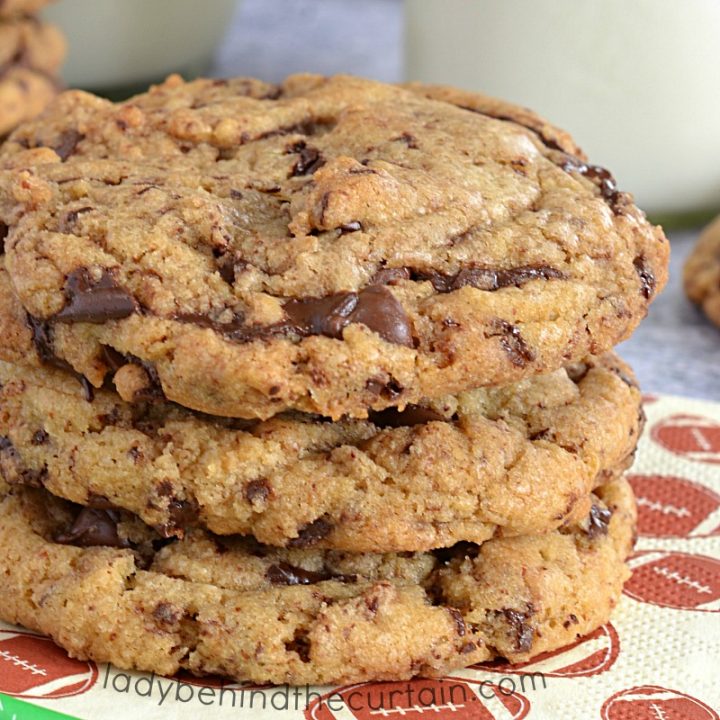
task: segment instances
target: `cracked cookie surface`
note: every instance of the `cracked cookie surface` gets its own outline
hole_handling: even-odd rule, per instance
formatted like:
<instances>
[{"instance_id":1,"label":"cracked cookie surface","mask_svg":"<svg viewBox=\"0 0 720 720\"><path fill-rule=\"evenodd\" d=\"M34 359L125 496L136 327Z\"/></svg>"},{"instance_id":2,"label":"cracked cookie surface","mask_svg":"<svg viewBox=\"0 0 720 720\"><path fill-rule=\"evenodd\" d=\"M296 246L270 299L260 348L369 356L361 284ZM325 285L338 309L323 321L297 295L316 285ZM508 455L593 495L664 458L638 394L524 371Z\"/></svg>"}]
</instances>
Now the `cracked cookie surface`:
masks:
<instances>
[{"instance_id":1,"label":"cracked cookie surface","mask_svg":"<svg viewBox=\"0 0 720 720\"><path fill-rule=\"evenodd\" d=\"M176 78L118 106L78 92L65 94L43 118L20 129L0 151L0 219L5 223L7 266L19 299L43 330L53 353L99 387L109 375L126 401L151 390L185 406L215 415L262 419L291 408L337 418L438 397L473 387L511 382L604 352L631 333L666 280L668 244L660 229L652 226L605 170L587 163L569 137L526 110L480 96L438 88L403 88L347 77L294 76L278 87L243 79L184 83Z\"/></svg>"},{"instance_id":2,"label":"cracked cookie surface","mask_svg":"<svg viewBox=\"0 0 720 720\"><path fill-rule=\"evenodd\" d=\"M436 553L370 555L310 550L274 550L241 538L220 538L195 530L182 540L165 545L143 524L108 511L82 509L56 499L42 490L16 489L0 503L0 618L48 634L73 656L170 676L183 669L199 675L217 674L258 683L332 683L431 676L500 656L517 663L569 643L607 621L629 572L624 562L631 549L635 518L634 498L626 480L615 480L599 488L588 517L569 528L544 535L490 540L482 545L464 544Z\"/></svg>"},{"instance_id":3,"label":"cracked cookie surface","mask_svg":"<svg viewBox=\"0 0 720 720\"><path fill-rule=\"evenodd\" d=\"M641 398L630 369L610 353L553 373L501 387L480 389L406 408L373 412L367 420L347 419L335 422L295 412L278 415L266 421L241 421L203 416L166 401L124 402L111 390L92 391L65 372L48 368L36 369L0 362L0 477L9 483L42 486L59 496L83 505L116 506L133 512L166 536L182 535L186 529L201 525L219 534L249 534L270 545L327 547L355 551L412 551L452 545L460 540L481 542L493 536L548 532L587 512L590 492L609 473L629 465L642 427ZM0 329L6 338L30 333L21 320L7 313L12 304L0 308Z\"/></svg>"},{"instance_id":4,"label":"cracked cookie surface","mask_svg":"<svg viewBox=\"0 0 720 720\"><path fill-rule=\"evenodd\" d=\"M59 92L60 84L57 73L65 55L65 39L56 27L33 19L25 17L7 21L0 20L0 137L9 132L21 122L33 118L43 110Z\"/></svg>"},{"instance_id":5,"label":"cracked cookie surface","mask_svg":"<svg viewBox=\"0 0 720 720\"><path fill-rule=\"evenodd\" d=\"M716 325L720 326L720 217L718 217L704 230L686 262L683 277L685 292L690 300L701 307L706 316Z\"/></svg>"}]
</instances>

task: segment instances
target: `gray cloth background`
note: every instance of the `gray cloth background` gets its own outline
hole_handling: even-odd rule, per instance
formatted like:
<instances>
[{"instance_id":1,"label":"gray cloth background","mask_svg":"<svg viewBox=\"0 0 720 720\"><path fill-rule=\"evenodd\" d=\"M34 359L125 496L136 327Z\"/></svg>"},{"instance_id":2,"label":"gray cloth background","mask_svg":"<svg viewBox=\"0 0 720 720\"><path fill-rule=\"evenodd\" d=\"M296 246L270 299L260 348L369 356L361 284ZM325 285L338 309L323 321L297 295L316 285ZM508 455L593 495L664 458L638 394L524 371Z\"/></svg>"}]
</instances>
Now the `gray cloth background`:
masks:
<instances>
[{"instance_id":1,"label":"gray cloth background","mask_svg":"<svg viewBox=\"0 0 720 720\"><path fill-rule=\"evenodd\" d=\"M243 0L240 4L226 38L218 53L214 73L219 76L249 75L275 82L291 72L309 71L327 74L346 72L391 81L402 79L402 3L398 0ZM681 285L682 264L698 234L698 229L671 234L673 255L670 282L665 292L654 304L647 319L633 337L620 347L621 354L634 368L646 392L678 394L720 401L720 331L710 324L684 298Z\"/></svg>"}]
</instances>

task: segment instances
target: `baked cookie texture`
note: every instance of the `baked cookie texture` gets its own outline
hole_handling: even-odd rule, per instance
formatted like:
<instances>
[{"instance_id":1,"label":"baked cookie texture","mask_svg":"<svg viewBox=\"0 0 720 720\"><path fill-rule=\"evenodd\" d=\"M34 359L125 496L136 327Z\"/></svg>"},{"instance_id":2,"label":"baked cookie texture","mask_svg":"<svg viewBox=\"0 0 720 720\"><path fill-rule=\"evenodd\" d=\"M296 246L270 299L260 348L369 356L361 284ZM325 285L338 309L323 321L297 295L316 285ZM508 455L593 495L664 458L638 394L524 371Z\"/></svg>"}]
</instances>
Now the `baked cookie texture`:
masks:
<instances>
[{"instance_id":1,"label":"baked cookie texture","mask_svg":"<svg viewBox=\"0 0 720 720\"><path fill-rule=\"evenodd\" d=\"M19 129L0 150L0 221L4 222L6 259L14 290L30 316L44 356L67 364L98 388L112 375L119 395L130 402L151 392L200 412L242 418L266 418L291 409L337 419L439 398L474 387L511 383L601 354L631 333L666 280L669 245L660 229L649 224L607 171L589 164L569 137L526 110L481 96L432 87L401 88L349 77L293 76L277 87L246 79L183 82L177 77L119 106L79 92L65 93L42 118Z\"/></svg>"},{"instance_id":2,"label":"baked cookie texture","mask_svg":"<svg viewBox=\"0 0 720 720\"><path fill-rule=\"evenodd\" d=\"M167 402L124 403L111 391L99 390L90 399L79 382L66 373L50 369L35 370L0 362L0 475L7 483L42 486L59 496L90 507L120 507L134 512L165 536L180 536L197 524L220 534L250 534L266 544L296 547L321 547L363 552L412 551L450 546L462 540L480 543L494 536L548 532L588 514L591 490L611 473L630 464L642 426L641 397L630 370L615 355L608 355L504 387L479 389L398 411L372 412L368 420L331 421L290 412L265 421L238 421L202 416Z\"/></svg>"},{"instance_id":3,"label":"baked cookie texture","mask_svg":"<svg viewBox=\"0 0 720 720\"><path fill-rule=\"evenodd\" d=\"M720 216L705 229L685 264L683 277L685 292L690 300L701 307L706 316L716 325L720 325Z\"/></svg>"},{"instance_id":4,"label":"baked cookie texture","mask_svg":"<svg viewBox=\"0 0 720 720\"><path fill-rule=\"evenodd\" d=\"M7 134L21 122L39 114L59 92L60 84L57 74L64 58L66 47L64 37L57 28L30 17L23 17L11 20L0 20L0 136ZM4 6L0 4L0 15Z\"/></svg>"},{"instance_id":5,"label":"baked cookie texture","mask_svg":"<svg viewBox=\"0 0 720 720\"><path fill-rule=\"evenodd\" d=\"M42 490L16 489L0 503L0 618L48 634L74 656L170 676L182 669L201 675L214 673L258 683L332 683L442 675L452 669L501 656L517 662L568 643L606 622L629 573L624 561L632 547L635 516L634 498L625 480L613 480L598 490L590 515L574 526L543 535L490 540L482 545L464 544L439 553L355 555L313 550L273 550L241 538L219 538L197 530L163 548L145 525L110 511L81 509L54 498Z\"/></svg>"}]
</instances>

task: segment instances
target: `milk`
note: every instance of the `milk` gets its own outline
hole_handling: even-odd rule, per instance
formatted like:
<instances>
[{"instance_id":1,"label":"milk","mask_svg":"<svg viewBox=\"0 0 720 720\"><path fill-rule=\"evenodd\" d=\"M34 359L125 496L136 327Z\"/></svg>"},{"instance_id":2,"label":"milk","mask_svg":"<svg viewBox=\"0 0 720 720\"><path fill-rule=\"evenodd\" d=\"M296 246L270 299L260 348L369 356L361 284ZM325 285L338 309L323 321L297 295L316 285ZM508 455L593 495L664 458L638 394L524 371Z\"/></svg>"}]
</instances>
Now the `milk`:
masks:
<instances>
[{"instance_id":1,"label":"milk","mask_svg":"<svg viewBox=\"0 0 720 720\"><path fill-rule=\"evenodd\" d=\"M594 162L608 167L616 175L620 187L635 193L639 205L654 213L673 214L720 207L720 1L707 0L406 0L406 72L408 79L450 84L495 95L529 106L572 133Z\"/></svg>"}]
</instances>

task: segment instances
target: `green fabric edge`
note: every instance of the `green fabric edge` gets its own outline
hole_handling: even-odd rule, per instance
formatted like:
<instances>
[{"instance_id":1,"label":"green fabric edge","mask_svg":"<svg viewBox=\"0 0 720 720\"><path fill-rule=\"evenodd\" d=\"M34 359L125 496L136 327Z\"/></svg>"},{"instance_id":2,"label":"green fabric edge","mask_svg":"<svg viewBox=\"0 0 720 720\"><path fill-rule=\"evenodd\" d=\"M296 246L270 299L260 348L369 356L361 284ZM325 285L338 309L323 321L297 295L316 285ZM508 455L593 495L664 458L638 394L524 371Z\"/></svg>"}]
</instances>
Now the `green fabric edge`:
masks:
<instances>
[{"instance_id":1,"label":"green fabric edge","mask_svg":"<svg viewBox=\"0 0 720 720\"><path fill-rule=\"evenodd\" d=\"M6 695L0 694L0 720L79 720L78 718L50 710Z\"/></svg>"}]
</instances>

